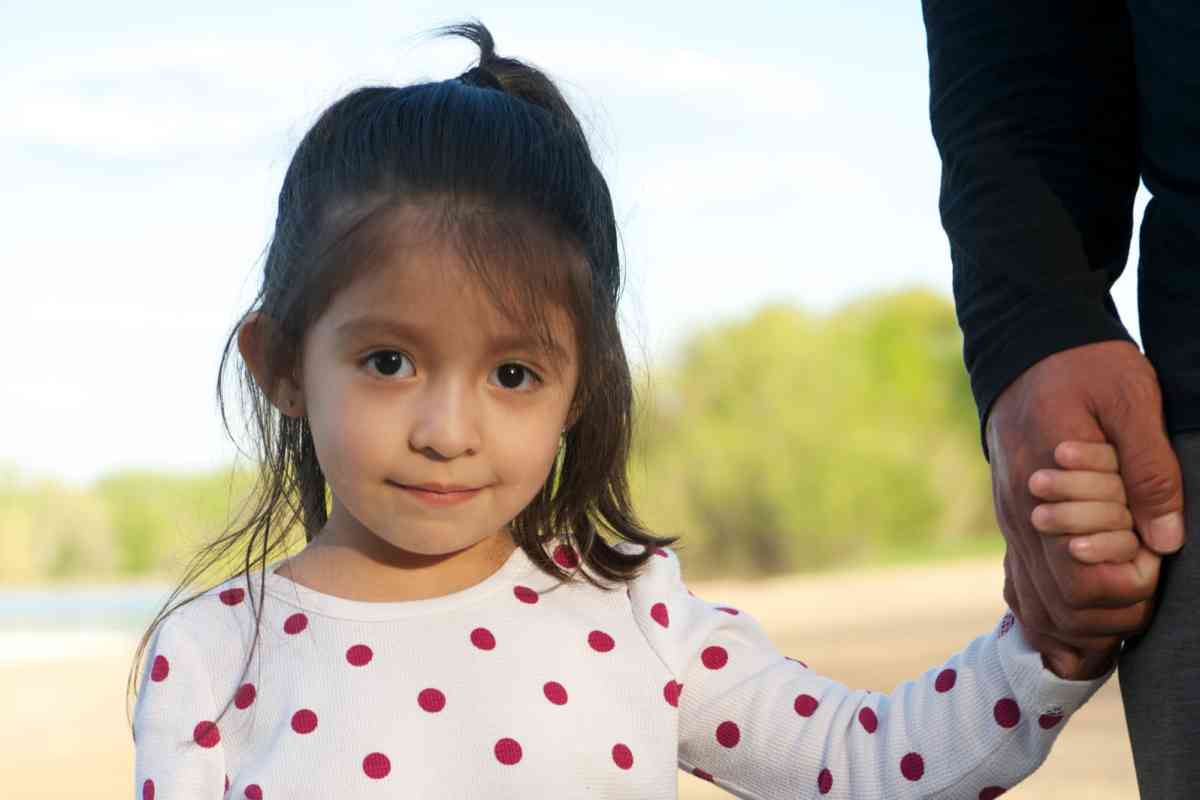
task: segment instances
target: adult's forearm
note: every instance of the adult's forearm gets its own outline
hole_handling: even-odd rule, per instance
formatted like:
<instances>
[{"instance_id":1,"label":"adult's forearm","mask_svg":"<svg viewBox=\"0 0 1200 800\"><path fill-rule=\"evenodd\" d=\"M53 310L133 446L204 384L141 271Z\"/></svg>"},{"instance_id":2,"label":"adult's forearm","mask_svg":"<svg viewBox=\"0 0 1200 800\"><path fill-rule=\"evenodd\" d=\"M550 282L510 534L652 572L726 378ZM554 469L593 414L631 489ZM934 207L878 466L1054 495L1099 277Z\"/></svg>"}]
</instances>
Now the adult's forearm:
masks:
<instances>
[{"instance_id":1,"label":"adult's forearm","mask_svg":"<svg viewBox=\"0 0 1200 800\"><path fill-rule=\"evenodd\" d=\"M956 306L964 337L964 356L983 427L994 398L1019 374L1046 355L1089 342L1129 337L1108 293L1127 261L1138 172L1135 88L1129 23L1123 2L1000 0L923 0L930 64L930 112L932 131L943 162L939 211L951 246Z\"/></svg>"}]
</instances>

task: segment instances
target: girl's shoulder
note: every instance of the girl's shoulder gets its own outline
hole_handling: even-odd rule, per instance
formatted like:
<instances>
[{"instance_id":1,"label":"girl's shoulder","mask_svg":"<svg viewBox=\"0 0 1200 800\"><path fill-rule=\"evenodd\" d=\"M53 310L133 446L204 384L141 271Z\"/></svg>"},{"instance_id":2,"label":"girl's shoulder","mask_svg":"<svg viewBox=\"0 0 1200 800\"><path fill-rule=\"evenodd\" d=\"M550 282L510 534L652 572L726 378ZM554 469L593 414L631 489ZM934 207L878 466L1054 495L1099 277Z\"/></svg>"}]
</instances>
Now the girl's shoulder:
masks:
<instances>
[{"instance_id":1,"label":"girl's shoulder","mask_svg":"<svg viewBox=\"0 0 1200 800\"><path fill-rule=\"evenodd\" d=\"M262 598L252 572L249 590L245 576L238 575L200 592L190 599L174 607L161 621L160 627L170 629L174 635L184 637L206 648L214 646L230 647L237 642L247 641L247 634L252 634L255 615L253 607Z\"/></svg>"},{"instance_id":2,"label":"girl's shoulder","mask_svg":"<svg viewBox=\"0 0 1200 800\"><path fill-rule=\"evenodd\" d=\"M628 582L628 588L632 596L635 592L647 590L660 592L682 584L681 564L674 549L667 547L652 547L650 556L638 571L637 575ZM639 555L646 552L648 546L626 541L620 541L613 545L614 549L626 555Z\"/></svg>"}]
</instances>

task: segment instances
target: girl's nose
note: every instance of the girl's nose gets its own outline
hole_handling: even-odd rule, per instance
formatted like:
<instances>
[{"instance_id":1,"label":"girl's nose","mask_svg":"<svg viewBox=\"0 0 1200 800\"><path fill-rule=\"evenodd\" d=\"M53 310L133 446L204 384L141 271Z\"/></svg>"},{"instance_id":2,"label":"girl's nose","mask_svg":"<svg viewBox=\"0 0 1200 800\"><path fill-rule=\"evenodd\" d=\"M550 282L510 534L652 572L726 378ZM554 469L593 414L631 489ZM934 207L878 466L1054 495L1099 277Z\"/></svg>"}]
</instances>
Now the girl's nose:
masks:
<instances>
[{"instance_id":1,"label":"girl's nose","mask_svg":"<svg viewBox=\"0 0 1200 800\"><path fill-rule=\"evenodd\" d=\"M478 452L480 437L477 420L476 399L462 382L449 380L429 384L430 391L414 412L416 417L411 420L410 446L414 449L440 461Z\"/></svg>"}]
</instances>

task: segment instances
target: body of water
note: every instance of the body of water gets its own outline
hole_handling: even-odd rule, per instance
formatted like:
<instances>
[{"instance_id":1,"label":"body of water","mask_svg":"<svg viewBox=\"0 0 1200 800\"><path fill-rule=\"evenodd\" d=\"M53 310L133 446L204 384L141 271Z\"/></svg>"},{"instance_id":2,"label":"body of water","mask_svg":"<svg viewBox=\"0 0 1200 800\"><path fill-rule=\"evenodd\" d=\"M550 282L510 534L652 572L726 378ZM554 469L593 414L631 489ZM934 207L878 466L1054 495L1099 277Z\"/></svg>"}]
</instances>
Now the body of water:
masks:
<instances>
[{"instance_id":1,"label":"body of water","mask_svg":"<svg viewBox=\"0 0 1200 800\"><path fill-rule=\"evenodd\" d=\"M0 588L0 664L37 661L59 661L73 658L126 654L131 657L137 641L168 597L173 586L157 584L19 588Z\"/></svg>"}]
</instances>

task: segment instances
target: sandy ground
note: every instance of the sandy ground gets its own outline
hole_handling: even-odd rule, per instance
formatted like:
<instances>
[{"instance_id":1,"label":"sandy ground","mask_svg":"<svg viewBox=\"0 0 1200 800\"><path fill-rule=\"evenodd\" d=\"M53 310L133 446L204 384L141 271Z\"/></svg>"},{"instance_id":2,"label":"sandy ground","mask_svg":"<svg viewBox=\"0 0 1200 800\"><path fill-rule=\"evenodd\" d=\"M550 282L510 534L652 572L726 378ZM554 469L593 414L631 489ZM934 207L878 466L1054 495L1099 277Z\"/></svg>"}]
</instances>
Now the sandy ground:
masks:
<instances>
[{"instance_id":1,"label":"sandy ground","mask_svg":"<svg viewBox=\"0 0 1200 800\"><path fill-rule=\"evenodd\" d=\"M1002 613L1000 564L994 559L940 566L867 570L749 583L690 583L691 590L700 597L736 606L759 619L783 652L854 687L885 691L939 663L978 634L989 630ZM134 641L100 637L68 659L32 643L0 655L0 796L22 800L87 797L96 800L131 798L133 754L124 709L124 684ZM1042 770L1004 797L1111 800L1138 797L1118 687L1115 677L1070 721ZM680 772L680 800L704 800L731 796L711 785Z\"/></svg>"}]
</instances>

